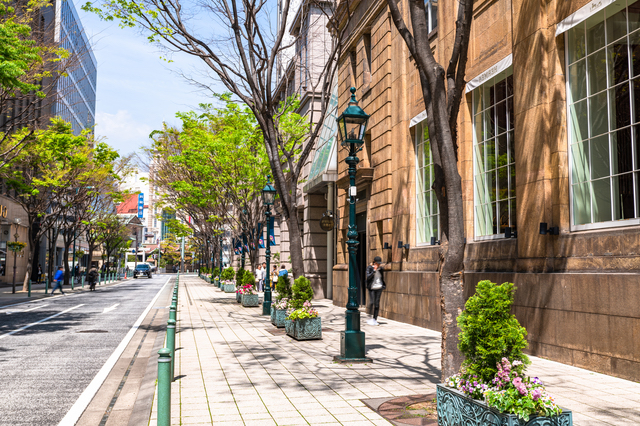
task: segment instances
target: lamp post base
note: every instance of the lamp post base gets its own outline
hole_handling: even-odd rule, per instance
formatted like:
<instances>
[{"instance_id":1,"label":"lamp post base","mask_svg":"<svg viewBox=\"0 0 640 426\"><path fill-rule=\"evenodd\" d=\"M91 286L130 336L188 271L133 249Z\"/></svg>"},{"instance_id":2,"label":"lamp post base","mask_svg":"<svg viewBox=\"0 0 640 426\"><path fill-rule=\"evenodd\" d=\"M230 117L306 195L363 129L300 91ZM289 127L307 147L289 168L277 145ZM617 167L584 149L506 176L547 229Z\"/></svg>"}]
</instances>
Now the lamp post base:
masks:
<instances>
[{"instance_id":1,"label":"lamp post base","mask_svg":"<svg viewBox=\"0 0 640 426\"><path fill-rule=\"evenodd\" d=\"M340 356L334 356L333 361L337 363L344 364L362 364L371 363L374 361L370 358L365 357L363 358L344 358Z\"/></svg>"},{"instance_id":2,"label":"lamp post base","mask_svg":"<svg viewBox=\"0 0 640 426\"><path fill-rule=\"evenodd\" d=\"M371 362L370 358L365 357L365 333L358 330L346 330L340 332L340 356L334 357L334 360L346 360L343 362Z\"/></svg>"},{"instance_id":3,"label":"lamp post base","mask_svg":"<svg viewBox=\"0 0 640 426\"><path fill-rule=\"evenodd\" d=\"M262 311L262 315L271 315L271 301L263 301L263 306L262 304L263 309Z\"/></svg>"}]
</instances>

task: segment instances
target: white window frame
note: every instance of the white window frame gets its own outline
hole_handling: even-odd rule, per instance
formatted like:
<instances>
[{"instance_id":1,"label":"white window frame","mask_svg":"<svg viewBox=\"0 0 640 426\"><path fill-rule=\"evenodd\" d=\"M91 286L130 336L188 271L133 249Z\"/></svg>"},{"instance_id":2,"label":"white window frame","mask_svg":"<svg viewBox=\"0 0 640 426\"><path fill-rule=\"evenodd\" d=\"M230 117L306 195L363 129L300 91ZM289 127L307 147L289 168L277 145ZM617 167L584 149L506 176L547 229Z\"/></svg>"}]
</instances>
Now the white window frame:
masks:
<instances>
[{"instance_id":1,"label":"white window frame","mask_svg":"<svg viewBox=\"0 0 640 426\"><path fill-rule=\"evenodd\" d=\"M477 223L478 219L476 212L476 183L475 176L476 154L477 136L475 130L475 111L472 111L472 161L472 167L473 205L473 219L474 241L481 241L507 239L504 232L500 233L482 236L478 235L478 227ZM471 91L472 97L472 105L475 105L475 96L477 96L477 89L479 88L492 78L498 75L512 66L512 55L509 55L471 81L467 85L467 93ZM509 112L507 109L507 121L509 118ZM517 216L517 205L514 207ZM509 144L507 144L507 152L509 152ZM507 137L510 131L506 131ZM517 196L514 200L517 203ZM510 182L511 177L508 177Z\"/></svg>"},{"instance_id":2,"label":"white window frame","mask_svg":"<svg viewBox=\"0 0 640 426\"><path fill-rule=\"evenodd\" d=\"M575 232L625 227L640 225L640 218L624 219L593 223L574 225L573 182L573 164L571 152L571 137L573 129L572 124L569 97L571 88L569 78L569 30L582 23L588 18L605 10L607 6L612 4L617 0L605 0L588 4L558 24L556 35L563 34L565 45L565 88L567 99L566 106L567 144L569 195L569 232ZM634 184L634 208L638 210L638 185ZM634 137L633 126L640 126L640 122L634 124L632 120L631 125L632 151L635 150ZM635 178L635 174L640 172L632 167L632 183ZM606 80L609 81L609 66L606 66ZM632 162L636 162L636 155L632 152ZM585 69L585 76L588 80L589 69ZM605 30L605 50L608 45L606 39L607 35ZM591 206L591 216L593 219L593 200ZM629 1L625 0L625 8L629 7ZM609 120L609 109L607 109L607 123ZM613 131L609 130L605 133L609 135ZM630 105L631 110L633 114L633 105ZM590 12L586 12L587 8L591 8ZM610 153L609 151L611 165L611 150ZM632 60L630 54L628 60ZM592 6L597 3L597 7Z\"/></svg>"},{"instance_id":3,"label":"white window frame","mask_svg":"<svg viewBox=\"0 0 640 426\"><path fill-rule=\"evenodd\" d=\"M423 111L411 120L410 127L414 127L414 137L415 165L414 169L415 177L415 198L416 202L415 207L415 225L416 247L433 247L430 241L418 242L419 238L418 229L419 220L424 220L424 216L420 217L418 209L419 204L418 197L422 196L425 191L419 193L418 188L419 171L418 162L418 149L419 138L423 138L424 133L423 126L427 126L426 111ZM439 203L436 198L436 202L438 206L438 211L436 215L438 223L438 235L434 237L440 242L442 233L440 207ZM433 154L431 152L429 157L433 158ZM424 148L424 141L422 141L423 146ZM431 149L431 143L429 149Z\"/></svg>"}]
</instances>

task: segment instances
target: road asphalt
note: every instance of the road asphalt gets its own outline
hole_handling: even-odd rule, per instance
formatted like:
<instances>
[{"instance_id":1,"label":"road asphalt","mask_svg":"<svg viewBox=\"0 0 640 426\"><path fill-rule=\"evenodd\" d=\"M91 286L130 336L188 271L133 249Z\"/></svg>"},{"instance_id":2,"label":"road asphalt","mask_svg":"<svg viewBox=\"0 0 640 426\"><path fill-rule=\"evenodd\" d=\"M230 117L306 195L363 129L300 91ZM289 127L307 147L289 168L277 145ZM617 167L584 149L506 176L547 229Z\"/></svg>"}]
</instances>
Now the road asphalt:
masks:
<instances>
[{"instance_id":1,"label":"road asphalt","mask_svg":"<svg viewBox=\"0 0 640 426\"><path fill-rule=\"evenodd\" d=\"M170 275L157 275L150 279L131 280L108 286L100 287L94 292L84 291L64 296L50 296L27 303L0 308L0 375L2 382L2 396L0 400L0 425L58 425L106 363L146 310L168 281Z\"/></svg>"}]
</instances>

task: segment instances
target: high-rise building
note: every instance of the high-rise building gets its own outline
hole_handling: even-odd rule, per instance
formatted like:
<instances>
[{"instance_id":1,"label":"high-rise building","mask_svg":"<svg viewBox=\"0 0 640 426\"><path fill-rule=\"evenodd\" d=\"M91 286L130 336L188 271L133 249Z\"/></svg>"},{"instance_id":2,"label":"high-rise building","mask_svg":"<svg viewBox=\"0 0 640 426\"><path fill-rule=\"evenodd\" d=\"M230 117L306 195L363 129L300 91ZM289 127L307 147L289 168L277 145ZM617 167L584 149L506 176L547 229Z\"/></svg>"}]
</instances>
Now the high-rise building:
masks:
<instances>
[{"instance_id":1,"label":"high-rise building","mask_svg":"<svg viewBox=\"0 0 640 426\"><path fill-rule=\"evenodd\" d=\"M66 74L57 80L56 100L53 106L52 116L59 116L72 124L74 133L79 134L83 129L92 127L95 123L96 92L97 76L97 63L84 29L72 1L68 0L56 0L53 7L55 15L54 22L54 41L62 48L69 52L69 57L63 65L67 65L69 68Z\"/></svg>"}]
</instances>

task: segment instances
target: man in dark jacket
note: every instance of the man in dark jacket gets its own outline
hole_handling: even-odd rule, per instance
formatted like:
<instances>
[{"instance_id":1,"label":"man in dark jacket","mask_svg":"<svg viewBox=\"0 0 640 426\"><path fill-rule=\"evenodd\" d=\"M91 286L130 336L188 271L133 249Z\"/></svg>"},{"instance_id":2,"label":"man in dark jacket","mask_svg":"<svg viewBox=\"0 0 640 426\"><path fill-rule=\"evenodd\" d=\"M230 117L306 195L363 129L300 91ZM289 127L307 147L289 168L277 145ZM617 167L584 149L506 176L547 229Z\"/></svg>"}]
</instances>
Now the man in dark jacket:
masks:
<instances>
[{"instance_id":1,"label":"man in dark jacket","mask_svg":"<svg viewBox=\"0 0 640 426\"><path fill-rule=\"evenodd\" d=\"M383 270L380 266L382 259L378 256L376 256L371 264L366 268L366 282L367 288L370 292L370 303L373 307L373 316L367 323L371 325L379 325L377 321L379 310L379 305L382 292L386 287L383 275Z\"/></svg>"}]
</instances>

